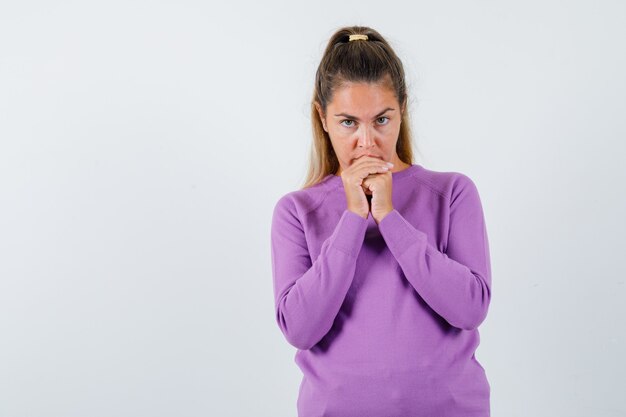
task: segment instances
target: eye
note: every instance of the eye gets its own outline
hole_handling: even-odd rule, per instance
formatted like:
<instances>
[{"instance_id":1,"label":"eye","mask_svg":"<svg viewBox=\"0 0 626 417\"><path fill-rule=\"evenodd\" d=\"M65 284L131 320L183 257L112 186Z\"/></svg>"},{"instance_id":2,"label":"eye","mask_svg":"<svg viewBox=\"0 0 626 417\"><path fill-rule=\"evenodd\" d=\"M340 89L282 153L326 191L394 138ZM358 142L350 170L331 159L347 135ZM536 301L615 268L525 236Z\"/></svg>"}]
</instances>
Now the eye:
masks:
<instances>
[{"instance_id":1,"label":"eye","mask_svg":"<svg viewBox=\"0 0 626 417\"><path fill-rule=\"evenodd\" d=\"M339 123L346 127L353 127L354 125L354 121L350 119L344 119ZM378 121L383 120L387 120L383 123L379 123L380 125L384 125L388 124L389 118L385 116L382 116L377 119ZM348 122L352 124L349 125L343 124L344 122Z\"/></svg>"},{"instance_id":2,"label":"eye","mask_svg":"<svg viewBox=\"0 0 626 417\"><path fill-rule=\"evenodd\" d=\"M342 124L344 122L350 122L354 123L354 121L349 119L345 119L341 121L340 124ZM348 127L352 127L352 125L348 126L344 125L342 126Z\"/></svg>"}]
</instances>

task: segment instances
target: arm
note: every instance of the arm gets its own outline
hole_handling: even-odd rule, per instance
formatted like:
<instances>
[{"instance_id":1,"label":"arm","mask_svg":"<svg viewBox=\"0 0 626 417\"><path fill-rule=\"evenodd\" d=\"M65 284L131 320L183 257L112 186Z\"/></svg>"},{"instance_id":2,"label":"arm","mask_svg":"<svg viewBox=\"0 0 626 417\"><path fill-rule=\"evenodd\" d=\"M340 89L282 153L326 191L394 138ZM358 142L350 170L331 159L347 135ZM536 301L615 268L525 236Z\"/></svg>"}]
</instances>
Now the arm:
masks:
<instances>
[{"instance_id":1,"label":"arm","mask_svg":"<svg viewBox=\"0 0 626 417\"><path fill-rule=\"evenodd\" d=\"M279 326L289 343L300 349L309 349L319 342L330 330L351 285L356 267L356 260L362 246L367 226L367 220L353 212L345 209L333 232L323 243L318 258L312 264L302 225L296 214L295 206L290 198L284 196L277 204L274 210L271 231L271 247L276 319Z\"/></svg>"},{"instance_id":2,"label":"arm","mask_svg":"<svg viewBox=\"0 0 626 417\"><path fill-rule=\"evenodd\" d=\"M395 208L379 222L379 229L390 250L400 265L407 279L427 304L453 326L467 330L475 329L485 320L491 296L491 274L488 238L479 195L475 185L468 176L461 176L452 194L450 208L449 235L446 253L440 252L427 242L427 235L413 226Z\"/></svg>"}]
</instances>

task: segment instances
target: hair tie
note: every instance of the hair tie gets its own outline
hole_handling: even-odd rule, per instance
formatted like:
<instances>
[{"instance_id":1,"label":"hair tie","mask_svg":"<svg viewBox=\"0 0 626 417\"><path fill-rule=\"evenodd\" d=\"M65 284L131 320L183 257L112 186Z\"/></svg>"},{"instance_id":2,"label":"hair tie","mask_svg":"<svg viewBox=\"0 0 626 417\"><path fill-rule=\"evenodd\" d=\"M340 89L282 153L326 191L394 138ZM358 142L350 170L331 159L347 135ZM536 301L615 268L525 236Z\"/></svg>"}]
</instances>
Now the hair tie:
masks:
<instances>
[{"instance_id":1,"label":"hair tie","mask_svg":"<svg viewBox=\"0 0 626 417\"><path fill-rule=\"evenodd\" d=\"M350 35L349 36L349 41L360 40L368 40L368 36L364 34L352 34Z\"/></svg>"}]
</instances>

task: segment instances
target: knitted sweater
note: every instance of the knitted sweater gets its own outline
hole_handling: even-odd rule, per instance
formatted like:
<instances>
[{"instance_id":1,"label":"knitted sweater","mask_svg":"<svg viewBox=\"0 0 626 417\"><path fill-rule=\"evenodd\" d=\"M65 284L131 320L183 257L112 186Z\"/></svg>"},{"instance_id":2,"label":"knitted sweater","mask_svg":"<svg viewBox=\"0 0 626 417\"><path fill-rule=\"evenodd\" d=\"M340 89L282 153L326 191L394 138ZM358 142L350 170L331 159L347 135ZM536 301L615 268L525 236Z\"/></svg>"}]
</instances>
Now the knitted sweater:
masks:
<instances>
[{"instance_id":1,"label":"knitted sweater","mask_svg":"<svg viewBox=\"0 0 626 417\"><path fill-rule=\"evenodd\" d=\"M348 209L341 176L330 174L314 186L282 195L274 207L271 230L271 252L276 321L286 340L297 349L294 360L303 373L297 403L298 417L409 417L488 417L490 413L490 387L484 369L474 355L480 340L478 327L486 317L491 296L491 269L486 225L477 188L469 176L456 172L437 172L414 164L404 170L392 173L392 209L377 226L370 212L367 220Z\"/></svg>"}]
</instances>

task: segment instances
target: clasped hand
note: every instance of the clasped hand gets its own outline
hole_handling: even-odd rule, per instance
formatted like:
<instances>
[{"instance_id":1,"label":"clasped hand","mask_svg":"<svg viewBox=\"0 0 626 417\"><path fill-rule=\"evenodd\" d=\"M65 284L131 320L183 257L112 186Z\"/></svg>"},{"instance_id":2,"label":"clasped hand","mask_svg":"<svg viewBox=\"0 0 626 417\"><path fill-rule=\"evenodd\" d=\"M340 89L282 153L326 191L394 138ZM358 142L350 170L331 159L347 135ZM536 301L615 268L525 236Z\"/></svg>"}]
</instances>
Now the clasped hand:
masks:
<instances>
[{"instance_id":1,"label":"clasped hand","mask_svg":"<svg viewBox=\"0 0 626 417\"><path fill-rule=\"evenodd\" d=\"M374 157L366 156L362 156L356 160L351 166L341 172L341 176L347 200L347 208L366 219L370 212L378 225L387 214L393 210L392 199L392 175L391 170L393 164ZM371 204L368 200L367 195L371 195Z\"/></svg>"}]
</instances>

